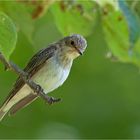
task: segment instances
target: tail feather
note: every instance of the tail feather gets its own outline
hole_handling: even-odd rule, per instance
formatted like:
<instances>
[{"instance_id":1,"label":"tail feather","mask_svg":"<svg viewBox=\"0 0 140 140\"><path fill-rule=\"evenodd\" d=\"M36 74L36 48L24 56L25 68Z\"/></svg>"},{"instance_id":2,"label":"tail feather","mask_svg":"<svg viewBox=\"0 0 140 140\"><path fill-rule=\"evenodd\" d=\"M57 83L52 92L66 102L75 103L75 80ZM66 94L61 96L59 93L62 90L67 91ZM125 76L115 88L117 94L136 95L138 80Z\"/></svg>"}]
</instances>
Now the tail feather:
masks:
<instances>
[{"instance_id":1,"label":"tail feather","mask_svg":"<svg viewBox=\"0 0 140 140\"><path fill-rule=\"evenodd\" d=\"M31 93L30 94L26 96L18 101L15 102L15 100L12 101L12 99L7 102L7 100L0 109L0 122L9 111L11 116L12 115L14 114L19 110L23 108L28 105L36 99L37 99L38 96Z\"/></svg>"},{"instance_id":2,"label":"tail feather","mask_svg":"<svg viewBox=\"0 0 140 140\"><path fill-rule=\"evenodd\" d=\"M37 96L35 96L35 95L31 93L31 90L29 86L25 84L24 86L20 87L21 88L17 91L16 89L15 91L15 87L10 93L10 94L4 102L2 106L0 108L0 122L6 114L11 110L11 114L13 114L17 111L25 106L34 100Z\"/></svg>"},{"instance_id":3,"label":"tail feather","mask_svg":"<svg viewBox=\"0 0 140 140\"><path fill-rule=\"evenodd\" d=\"M7 113L9 111L3 111L3 106L0 110L0 121L2 121L2 120Z\"/></svg>"}]
</instances>

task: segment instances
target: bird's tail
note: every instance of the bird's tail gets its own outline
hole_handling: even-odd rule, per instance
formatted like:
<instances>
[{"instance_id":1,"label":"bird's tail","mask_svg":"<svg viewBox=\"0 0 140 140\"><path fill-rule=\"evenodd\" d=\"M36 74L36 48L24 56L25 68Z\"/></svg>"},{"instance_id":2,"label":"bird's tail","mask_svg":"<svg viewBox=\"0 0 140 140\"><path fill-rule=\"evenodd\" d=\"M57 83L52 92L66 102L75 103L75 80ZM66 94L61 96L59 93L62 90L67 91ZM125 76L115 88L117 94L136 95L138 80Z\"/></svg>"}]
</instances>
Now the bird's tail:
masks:
<instances>
[{"instance_id":1,"label":"bird's tail","mask_svg":"<svg viewBox=\"0 0 140 140\"><path fill-rule=\"evenodd\" d=\"M13 115L19 110L23 108L29 104L36 99L37 99L38 96L34 94L32 94L32 93L28 95L23 98L20 99L15 102L14 98L12 101L12 97L10 100L6 100L0 109L0 122L4 117L9 111L9 115Z\"/></svg>"},{"instance_id":2,"label":"bird's tail","mask_svg":"<svg viewBox=\"0 0 140 140\"><path fill-rule=\"evenodd\" d=\"M0 121L2 121L2 120L6 114L7 114L9 110L7 110L5 111L4 107L5 109L5 105L3 105L0 109Z\"/></svg>"}]
</instances>

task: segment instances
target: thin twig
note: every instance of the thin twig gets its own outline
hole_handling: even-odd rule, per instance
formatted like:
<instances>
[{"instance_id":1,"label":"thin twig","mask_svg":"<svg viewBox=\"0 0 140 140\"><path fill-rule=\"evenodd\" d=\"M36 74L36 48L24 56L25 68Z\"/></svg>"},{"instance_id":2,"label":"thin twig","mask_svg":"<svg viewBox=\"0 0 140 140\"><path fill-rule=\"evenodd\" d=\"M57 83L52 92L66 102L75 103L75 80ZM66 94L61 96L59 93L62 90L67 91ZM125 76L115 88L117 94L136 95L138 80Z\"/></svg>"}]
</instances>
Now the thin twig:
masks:
<instances>
[{"instance_id":1,"label":"thin twig","mask_svg":"<svg viewBox=\"0 0 140 140\"><path fill-rule=\"evenodd\" d=\"M49 96L45 94L42 87L31 80L28 73L25 72L17 66L17 65L12 62L7 62L7 60L5 58L2 54L1 52L0 54L0 59L5 66L6 69L14 71L16 74L20 76L29 87L41 97L45 100L50 104L52 104L52 103L60 101L60 99L54 99L53 97L49 97Z\"/></svg>"}]
</instances>

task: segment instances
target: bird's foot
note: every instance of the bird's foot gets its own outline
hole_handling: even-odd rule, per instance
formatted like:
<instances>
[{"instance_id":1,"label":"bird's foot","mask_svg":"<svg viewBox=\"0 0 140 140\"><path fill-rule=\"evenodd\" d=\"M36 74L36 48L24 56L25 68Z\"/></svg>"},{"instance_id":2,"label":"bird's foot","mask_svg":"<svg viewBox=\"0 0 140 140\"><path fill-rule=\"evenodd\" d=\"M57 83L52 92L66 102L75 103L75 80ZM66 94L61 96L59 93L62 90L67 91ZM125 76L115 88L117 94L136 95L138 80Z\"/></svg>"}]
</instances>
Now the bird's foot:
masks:
<instances>
[{"instance_id":1,"label":"bird's foot","mask_svg":"<svg viewBox=\"0 0 140 140\"><path fill-rule=\"evenodd\" d=\"M38 94L42 94L42 96L44 92L42 87L39 85L37 83L35 89Z\"/></svg>"},{"instance_id":2,"label":"bird's foot","mask_svg":"<svg viewBox=\"0 0 140 140\"><path fill-rule=\"evenodd\" d=\"M43 98L47 103L51 105L52 104L56 102L62 101L61 100L61 98L57 98L51 97L45 94L41 86L40 85L36 85L36 90L39 96Z\"/></svg>"},{"instance_id":3,"label":"bird's foot","mask_svg":"<svg viewBox=\"0 0 140 140\"><path fill-rule=\"evenodd\" d=\"M47 98L47 103L51 105L52 104L58 102L62 100L61 98L57 98L51 97L47 95L45 95L46 100Z\"/></svg>"}]
</instances>

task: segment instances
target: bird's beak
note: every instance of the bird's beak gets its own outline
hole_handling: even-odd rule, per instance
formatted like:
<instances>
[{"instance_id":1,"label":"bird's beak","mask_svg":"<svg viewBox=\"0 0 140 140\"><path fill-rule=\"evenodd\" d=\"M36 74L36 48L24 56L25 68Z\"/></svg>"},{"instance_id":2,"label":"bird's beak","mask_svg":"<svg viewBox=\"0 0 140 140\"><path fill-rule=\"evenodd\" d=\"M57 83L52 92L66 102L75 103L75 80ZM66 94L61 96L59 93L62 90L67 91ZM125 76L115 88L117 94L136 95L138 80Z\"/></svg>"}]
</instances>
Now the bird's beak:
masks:
<instances>
[{"instance_id":1,"label":"bird's beak","mask_svg":"<svg viewBox=\"0 0 140 140\"><path fill-rule=\"evenodd\" d=\"M83 54L80 49L79 49L76 47L74 47L79 54L82 55L83 55Z\"/></svg>"}]
</instances>

